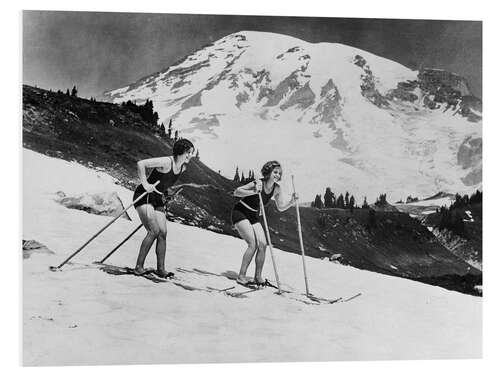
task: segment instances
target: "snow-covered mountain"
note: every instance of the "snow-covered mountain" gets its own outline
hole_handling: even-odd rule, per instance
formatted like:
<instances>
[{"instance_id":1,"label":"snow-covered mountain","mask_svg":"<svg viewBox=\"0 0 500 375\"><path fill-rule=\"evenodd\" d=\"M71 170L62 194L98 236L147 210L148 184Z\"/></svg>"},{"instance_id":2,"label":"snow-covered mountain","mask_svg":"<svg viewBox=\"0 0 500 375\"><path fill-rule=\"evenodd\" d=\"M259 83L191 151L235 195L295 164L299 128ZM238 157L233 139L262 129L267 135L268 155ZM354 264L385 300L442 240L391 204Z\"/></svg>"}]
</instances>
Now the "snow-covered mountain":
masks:
<instances>
[{"instance_id":1,"label":"snow-covered mountain","mask_svg":"<svg viewBox=\"0 0 500 375\"><path fill-rule=\"evenodd\" d=\"M468 192L481 186L482 178L482 130L481 101L471 94L466 81L455 74L438 70L413 71L395 62L349 46L333 43L310 43L288 36L270 33L244 31L229 35L195 52L167 69L144 78L128 86L106 92L104 96L112 102L152 100L162 122L166 124L172 118L174 126L181 134L194 140L204 162L231 178L237 165L241 170L258 169L266 160L275 159L282 161L286 178L294 172L302 199L311 199L328 185L337 192L350 191L360 200L364 194L370 199L383 192L395 200L409 196L429 196L437 191Z\"/></svg>"}]
</instances>

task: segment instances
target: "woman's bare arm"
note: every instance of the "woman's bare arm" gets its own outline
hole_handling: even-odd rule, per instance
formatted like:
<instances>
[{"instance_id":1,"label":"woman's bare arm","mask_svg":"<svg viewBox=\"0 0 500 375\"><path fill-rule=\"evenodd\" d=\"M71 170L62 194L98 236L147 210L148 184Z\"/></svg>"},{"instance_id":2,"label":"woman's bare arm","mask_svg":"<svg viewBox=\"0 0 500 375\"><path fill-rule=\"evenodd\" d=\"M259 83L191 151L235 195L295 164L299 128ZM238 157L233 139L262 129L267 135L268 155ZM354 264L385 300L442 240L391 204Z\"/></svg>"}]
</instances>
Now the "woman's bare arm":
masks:
<instances>
[{"instance_id":1,"label":"woman's bare arm","mask_svg":"<svg viewBox=\"0 0 500 375\"><path fill-rule=\"evenodd\" d=\"M258 193L258 187L255 181L246 184L242 186L237 188L232 194L236 197L242 198L248 196L254 195Z\"/></svg>"},{"instance_id":2,"label":"woman's bare arm","mask_svg":"<svg viewBox=\"0 0 500 375\"><path fill-rule=\"evenodd\" d=\"M171 159L168 157L160 157L156 158L144 159L137 162L138 173L140 181L144 188L149 192L157 189L148 189L148 187L153 185L148 183L146 169L158 168L162 170L163 174L169 172L172 166Z\"/></svg>"},{"instance_id":3,"label":"woman's bare arm","mask_svg":"<svg viewBox=\"0 0 500 375\"><path fill-rule=\"evenodd\" d=\"M281 188L279 185L275 188L275 192L274 197L277 209L281 212L285 211L286 210L295 204L295 201L299 199L298 198L295 194L293 194L290 200L288 201L287 202L281 190Z\"/></svg>"}]
</instances>

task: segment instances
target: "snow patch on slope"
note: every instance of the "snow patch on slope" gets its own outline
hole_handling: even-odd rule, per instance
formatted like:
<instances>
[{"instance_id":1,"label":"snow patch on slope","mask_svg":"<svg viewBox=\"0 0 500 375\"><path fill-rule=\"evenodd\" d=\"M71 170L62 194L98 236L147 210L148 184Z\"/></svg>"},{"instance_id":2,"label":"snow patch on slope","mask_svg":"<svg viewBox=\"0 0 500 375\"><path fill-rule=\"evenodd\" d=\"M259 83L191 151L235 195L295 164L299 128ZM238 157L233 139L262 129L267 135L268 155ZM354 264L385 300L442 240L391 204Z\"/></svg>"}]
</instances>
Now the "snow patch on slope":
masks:
<instances>
[{"instance_id":1,"label":"snow patch on slope","mask_svg":"<svg viewBox=\"0 0 500 375\"><path fill-rule=\"evenodd\" d=\"M481 358L481 299L404 279L374 273L307 257L310 289L317 295L326 297L351 296L362 291L362 296L346 303L312 306L273 293L273 289L264 289L240 299L203 291L189 291L170 283L156 284L142 278L127 275L113 276L88 265L102 257L137 226L137 221L118 220L81 253L61 272L49 272L47 266L58 264L110 219L62 207L53 201L52 193L56 191L84 190L117 191L130 201L132 193L115 185L112 178L79 165L24 150L23 236L45 243L56 255L35 254L23 262L23 336L25 365L83 365L273 361L304 361L402 359ZM169 222L167 266L174 271L176 266L189 270L196 268L215 273L238 269L245 246L242 240L200 229ZM283 287L301 292L303 288L300 256L275 249L275 255ZM176 271L180 280L196 287L226 288L235 284L223 277L198 275ZM134 264L142 237L143 231L129 240L108 262L129 267ZM264 276L273 279L273 271L268 258L264 271ZM153 250L147 260L147 267L155 264Z\"/></svg>"}]
</instances>

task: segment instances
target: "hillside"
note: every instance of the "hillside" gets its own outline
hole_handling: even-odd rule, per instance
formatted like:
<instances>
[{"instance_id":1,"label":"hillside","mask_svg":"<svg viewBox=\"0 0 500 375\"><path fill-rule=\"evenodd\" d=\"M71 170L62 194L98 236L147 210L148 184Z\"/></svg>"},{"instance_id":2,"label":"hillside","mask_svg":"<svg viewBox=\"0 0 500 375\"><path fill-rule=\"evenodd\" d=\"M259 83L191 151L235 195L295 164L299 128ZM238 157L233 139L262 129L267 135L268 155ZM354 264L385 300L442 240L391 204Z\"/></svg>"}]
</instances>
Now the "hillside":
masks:
<instances>
[{"instance_id":1,"label":"hillside","mask_svg":"<svg viewBox=\"0 0 500 375\"><path fill-rule=\"evenodd\" d=\"M160 137L156 129L141 119L139 115L121 106L102 102L92 102L86 99L59 94L45 90L23 85L23 147L66 160L73 160L96 169L102 169L118 180L121 185L133 190L139 181L137 175L137 161L142 159L172 154L172 142ZM191 183L183 191L178 201L171 205L170 211L174 217L181 218L184 222L203 227L213 226L221 231L230 232L230 226L226 223L232 202L229 194L237 185L204 165L200 160L192 159L188 169L179 179L178 184ZM210 202L218 202L210 209Z\"/></svg>"}]
</instances>

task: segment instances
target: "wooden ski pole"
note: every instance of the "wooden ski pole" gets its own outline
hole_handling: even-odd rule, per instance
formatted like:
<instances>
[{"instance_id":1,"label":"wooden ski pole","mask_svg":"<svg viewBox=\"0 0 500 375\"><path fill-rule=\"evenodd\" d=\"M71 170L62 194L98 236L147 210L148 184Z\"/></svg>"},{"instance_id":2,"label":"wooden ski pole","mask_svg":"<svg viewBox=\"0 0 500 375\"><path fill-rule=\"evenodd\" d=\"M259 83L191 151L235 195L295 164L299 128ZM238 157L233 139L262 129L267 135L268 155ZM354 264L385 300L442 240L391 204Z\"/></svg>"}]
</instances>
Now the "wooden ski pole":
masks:
<instances>
[{"instance_id":1,"label":"wooden ski pole","mask_svg":"<svg viewBox=\"0 0 500 375\"><path fill-rule=\"evenodd\" d=\"M87 241L74 252L57 267L52 266L48 268L52 271L56 271L60 270L63 265L64 265L75 256L82 250L93 240L113 223L124 213L138 201L148 193L146 191L142 194L128 206L123 210L114 218L102 228ZM160 181L158 181L152 186L156 186Z\"/></svg>"},{"instance_id":2,"label":"wooden ski pole","mask_svg":"<svg viewBox=\"0 0 500 375\"><path fill-rule=\"evenodd\" d=\"M295 201L296 209L297 220L299 239L301 249L303 268L305 282L306 294L307 296L311 295L309 293L308 281L306 269L305 254L303 242L301 224L300 217L299 204L297 200ZM294 196L296 193L294 182L294 177L292 174L292 184Z\"/></svg>"},{"instance_id":3,"label":"wooden ski pole","mask_svg":"<svg viewBox=\"0 0 500 375\"><path fill-rule=\"evenodd\" d=\"M279 278L273 252L273 247L271 241L268 225L266 216L264 206L260 192L259 192L258 196L259 194L260 209L261 209L264 222L265 231L270 251L273 266L277 285L279 295L280 294L282 293L281 290Z\"/></svg>"},{"instance_id":4,"label":"wooden ski pole","mask_svg":"<svg viewBox=\"0 0 500 375\"><path fill-rule=\"evenodd\" d=\"M98 264L102 264L127 241L143 226L142 222L139 226L122 241L101 260L94 263Z\"/></svg>"}]
</instances>

